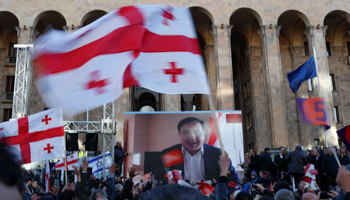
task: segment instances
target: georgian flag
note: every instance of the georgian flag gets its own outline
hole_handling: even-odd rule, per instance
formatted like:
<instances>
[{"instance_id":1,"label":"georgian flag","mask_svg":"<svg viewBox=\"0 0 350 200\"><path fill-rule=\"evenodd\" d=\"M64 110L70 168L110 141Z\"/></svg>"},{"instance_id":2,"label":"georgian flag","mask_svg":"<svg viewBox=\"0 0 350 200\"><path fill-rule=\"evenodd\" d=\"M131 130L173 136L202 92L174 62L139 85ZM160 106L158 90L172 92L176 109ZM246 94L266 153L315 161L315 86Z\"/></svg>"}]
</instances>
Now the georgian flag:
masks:
<instances>
[{"instance_id":1,"label":"georgian flag","mask_svg":"<svg viewBox=\"0 0 350 200\"><path fill-rule=\"evenodd\" d=\"M73 115L89 108L94 108L116 99L121 95L123 88L138 85L162 93L174 94L185 93L197 93L210 94L209 86L197 39L196 33L189 9L185 9L164 5L139 5L123 7L104 16L92 23L68 35L61 31L51 31L38 38L34 43L34 69L38 76L37 87L49 107L63 106L65 116Z\"/></svg>"},{"instance_id":2,"label":"georgian flag","mask_svg":"<svg viewBox=\"0 0 350 200\"><path fill-rule=\"evenodd\" d=\"M19 119L0 123L0 142L4 142L11 146L17 154L19 159L21 159L23 164L64 157L65 155L64 131L63 126L63 114L61 108L54 108Z\"/></svg>"},{"instance_id":3,"label":"georgian flag","mask_svg":"<svg viewBox=\"0 0 350 200\"><path fill-rule=\"evenodd\" d=\"M56 163L54 167L53 166L53 170L65 170L65 159L66 161L66 169L69 170L74 170L76 166L77 168L78 166L78 152L74 152L72 155L68 156L62 160Z\"/></svg>"}]
</instances>

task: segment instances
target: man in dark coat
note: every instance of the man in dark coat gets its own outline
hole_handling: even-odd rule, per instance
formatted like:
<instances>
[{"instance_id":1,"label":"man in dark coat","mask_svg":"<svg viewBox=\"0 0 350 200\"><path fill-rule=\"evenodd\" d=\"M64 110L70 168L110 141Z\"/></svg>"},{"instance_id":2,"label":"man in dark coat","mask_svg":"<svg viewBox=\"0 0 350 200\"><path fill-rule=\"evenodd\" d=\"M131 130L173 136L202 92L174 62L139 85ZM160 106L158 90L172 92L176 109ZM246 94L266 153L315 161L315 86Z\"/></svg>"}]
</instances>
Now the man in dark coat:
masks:
<instances>
[{"instance_id":1,"label":"man in dark coat","mask_svg":"<svg viewBox=\"0 0 350 200\"><path fill-rule=\"evenodd\" d=\"M251 171L255 170L258 175L260 171L260 165L259 156L257 155L255 150L253 149L251 149L250 152L251 157L250 158L251 163L250 163L249 167Z\"/></svg>"},{"instance_id":2,"label":"man in dark coat","mask_svg":"<svg viewBox=\"0 0 350 200\"><path fill-rule=\"evenodd\" d=\"M338 170L338 165L336 160L332 152L331 148L327 148L327 150L325 150L325 154L322 161L322 165L323 169L322 168L323 174L326 176L327 190L329 186L333 186L333 188L336 184L336 182L335 181Z\"/></svg>"},{"instance_id":3,"label":"man in dark coat","mask_svg":"<svg viewBox=\"0 0 350 200\"><path fill-rule=\"evenodd\" d=\"M218 163L221 153L220 149L204 143L204 122L200 119L193 117L189 117L184 119L179 122L177 127L179 136L181 143L173 146L162 151L163 158L168 155L175 151L179 152L183 158L184 162L170 166L171 167L164 167L164 172L161 174L164 174L169 171L175 170L181 170L181 174L183 178L191 183L199 183L203 180L219 179L220 175L220 167ZM230 172L228 179L237 183L241 182L234 168L231 163L231 166L229 170Z\"/></svg>"},{"instance_id":4,"label":"man in dark coat","mask_svg":"<svg viewBox=\"0 0 350 200\"><path fill-rule=\"evenodd\" d=\"M297 145L295 148L295 151L292 152L288 154L288 155L286 158L287 161L290 161L289 168L289 172L294 178L294 182L295 180L296 187L299 187L299 184L303 177L305 173L304 170L304 166L307 164L306 157L305 153L302 150L302 149L301 145Z\"/></svg>"},{"instance_id":5,"label":"man in dark coat","mask_svg":"<svg viewBox=\"0 0 350 200\"><path fill-rule=\"evenodd\" d=\"M277 154L274 156L274 160L273 161L276 167L276 174L277 172L276 177L277 179L275 180L280 180L281 172L282 171L277 170L277 167L279 163L282 159L283 158L282 153L285 149L284 147L280 147L279 152L279 154Z\"/></svg>"},{"instance_id":6,"label":"man in dark coat","mask_svg":"<svg viewBox=\"0 0 350 200\"><path fill-rule=\"evenodd\" d=\"M324 175L322 174L324 173L323 171L322 162L324 154L322 153L321 149L315 148L314 148L312 152L313 156L313 158L311 164L314 164L315 169L318 170L318 174L316 176L316 182L320 188L320 189L324 191L327 190L326 183L326 179Z\"/></svg>"},{"instance_id":7,"label":"man in dark coat","mask_svg":"<svg viewBox=\"0 0 350 200\"><path fill-rule=\"evenodd\" d=\"M125 156L131 155L131 152L130 154L124 151L124 149L123 149L120 141L117 141L114 151L115 151L115 162L118 166L118 170L115 172L117 176L120 176L121 174L123 162Z\"/></svg>"},{"instance_id":8,"label":"man in dark coat","mask_svg":"<svg viewBox=\"0 0 350 200\"><path fill-rule=\"evenodd\" d=\"M265 146L264 151L260 156L260 170L263 171L269 171L271 175L274 169L275 165L272 161L270 154L270 148Z\"/></svg>"}]
</instances>

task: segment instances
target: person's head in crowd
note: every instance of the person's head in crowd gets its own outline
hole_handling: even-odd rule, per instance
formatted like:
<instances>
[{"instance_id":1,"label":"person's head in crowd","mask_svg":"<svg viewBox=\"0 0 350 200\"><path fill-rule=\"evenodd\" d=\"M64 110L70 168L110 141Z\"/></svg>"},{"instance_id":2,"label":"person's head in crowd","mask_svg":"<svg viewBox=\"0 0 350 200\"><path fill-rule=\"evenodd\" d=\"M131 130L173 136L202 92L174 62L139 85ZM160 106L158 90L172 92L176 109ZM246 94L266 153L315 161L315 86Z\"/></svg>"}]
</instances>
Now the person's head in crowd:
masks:
<instances>
[{"instance_id":1,"label":"person's head in crowd","mask_svg":"<svg viewBox=\"0 0 350 200\"><path fill-rule=\"evenodd\" d=\"M303 194L302 199L303 200L311 200L315 198L317 196L315 194L308 192L307 192Z\"/></svg>"},{"instance_id":2,"label":"person's head in crowd","mask_svg":"<svg viewBox=\"0 0 350 200\"><path fill-rule=\"evenodd\" d=\"M167 184L169 185L164 185L160 186L141 194L138 199L139 200L165 200L163 199L172 200L186 200L190 199L203 200L208 200L208 198L202 193L198 190L193 188L188 187L179 185L180 184Z\"/></svg>"},{"instance_id":3,"label":"person's head in crowd","mask_svg":"<svg viewBox=\"0 0 350 200\"><path fill-rule=\"evenodd\" d=\"M270 178L270 172L268 171L262 171L263 177L265 180L271 179Z\"/></svg>"},{"instance_id":4,"label":"person's head in crowd","mask_svg":"<svg viewBox=\"0 0 350 200\"><path fill-rule=\"evenodd\" d=\"M101 189L95 189L97 190L93 190L90 197L91 200L107 200L107 195L105 191Z\"/></svg>"},{"instance_id":5,"label":"person's head in crowd","mask_svg":"<svg viewBox=\"0 0 350 200\"><path fill-rule=\"evenodd\" d=\"M118 183L122 183L122 179L121 176L117 176L116 180L117 178L116 182Z\"/></svg>"},{"instance_id":6,"label":"person's head in crowd","mask_svg":"<svg viewBox=\"0 0 350 200\"><path fill-rule=\"evenodd\" d=\"M286 149L284 147L281 147L279 148L279 152L282 156L282 152Z\"/></svg>"},{"instance_id":7,"label":"person's head in crowd","mask_svg":"<svg viewBox=\"0 0 350 200\"><path fill-rule=\"evenodd\" d=\"M23 187L23 182L22 173L18 173L21 171L20 163L17 160L13 159L17 157L6 144L2 143L0 143L0 190L1 198L6 199L22 199L20 192L21 193L22 192L24 185Z\"/></svg>"},{"instance_id":8,"label":"person's head in crowd","mask_svg":"<svg viewBox=\"0 0 350 200\"><path fill-rule=\"evenodd\" d=\"M342 154L346 154L347 153L347 149L345 147L341 147L340 150L341 155Z\"/></svg>"},{"instance_id":9,"label":"person's head in crowd","mask_svg":"<svg viewBox=\"0 0 350 200\"><path fill-rule=\"evenodd\" d=\"M259 177L262 178L264 177L263 171L260 171L259 173Z\"/></svg>"},{"instance_id":10,"label":"person's head in crowd","mask_svg":"<svg viewBox=\"0 0 350 200\"><path fill-rule=\"evenodd\" d=\"M75 184L75 182L71 182L69 186L69 189L73 191L75 191L76 182Z\"/></svg>"},{"instance_id":11,"label":"person's head in crowd","mask_svg":"<svg viewBox=\"0 0 350 200\"><path fill-rule=\"evenodd\" d=\"M38 186L38 182L37 181L33 181L32 183L32 187L35 188L39 187Z\"/></svg>"},{"instance_id":12,"label":"person's head in crowd","mask_svg":"<svg viewBox=\"0 0 350 200\"><path fill-rule=\"evenodd\" d=\"M295 150L298 151L302 151L302 146L300 145L296 145Z\"/></svg>"},{"instance_id":13,"label":"person's head in crowd","mask_svg":"<svg viewBox=\"0 0 350 200\"><path fill-rule=\"evenodd\" d=\"M273 191L275 195L279 190L284 189L286 189L292 191L292 189L289 184L285 181L277 181L274 186Z\"/></svg>"},{"instance_id":14,"label":"person's head in crowd","mask_svg":"<svg viewBox=\"0 0 350 200\"><path fill-rule=\"evenodd\" d=\"M123 185L119 183L115 185L115 190L119 192L122 192L123 190Z\"/></svg>"},{"instance_id":15,"label":"person's head in crowd","mask_svg":"<svg viewBox=\"0 0 350 200\"><path fill-rule=\"evenodd\" d=\"M287 189L280 189L276 194L274 198L276 200L295 200L294 196L292 191Z\"/></svg>"},{"instance_id":16,"label":"person's head in crowd","mask_svg":"<svg viewBox=\"0 0 350 200\"><path fill-rule=\"evenodd\" d=\"M309 150L308 149L305 153L307 157L311 155L311 151Z\"/></svg>"},{"instance_id":17,"label":"person's head in crowd","mask_svg":"<svg viewBox=\"0 0 350 200\"><path fill-rule=\"evenodd\" d=\"M245 160L249 160L249 153L248 152L244 154L246 155L244 156Z\"/></svg>"},{"instance_id":18,"label":"person's head in crowd","mask_svg":"<svg viewBox=\"0 0 350 200\"><path fill-rule=\"evenodd\" d=\"M122 146L121 142L119 141L117 141L116 146L117 148L121 148Z\"/></svg>"},{"instance_id":19,"label":"person's head in crowd","mask_svg":"<svg viewBox=\"0 0 350 200\"><path fill-rule=\"evenodd\" d=\"M193 117L189 117L184 119L179 122L177 127L180 141L184 149L192 156L199 152L203 146L204 141L205 137L204 132L204 122L200 119Z\"/></svg>"},{"instance_id":20,"label":"person's head in crowd","mask_svg":"<svg viewBox=\"0 0 350 200\"><path fill-rule=\"evenodd\" d=\"M57 195L58 191L58 188L55 183L51 188L51 193Z\"/></svg>"},{"instance_id":21,"label":"person's head in crowd","mask_svg":"<svg viewBox=\"0 0 350 200\"><path fill-rule=\"evenodd\" d=\"M255 179L257 177L257 173L254 169L251 173L251 179Z\"/></svg>"},{"instance_id":22,"label":"person's head in crowd","mask_svg":"<svg viewBox=\"0 0 350 200\"><path fill-rule=\"evenodd\" d=\"M253 149L250 149L250 155L254 157L255 157L256 153L257 152Z\"/></svg>"},{"instance_id":23,"label":"person's head in crowd","mask_svg":"<svg viewBox=\"0 0 350 200\"><path fill-rule=\"evenodd\" d=\"M240 191L242 192L239 192L235 198L235 200L253 200L253 196L248 192L244 191Z\"/></svg>"},{"instance_id":24,"label":"person's head in crowd","mask_svg":"<svg viewBox=\"0 0 350 200\"><path fill-rule=\"evenodd\" d=\"M249 182L249 179L245 177L243 177L241 181L242 186L243 185L248 182Z\"/></svg>"},{"instance_id":25,"label":"person's head in crowd","mask_svg":"<svg viewBox=\"0 0 350 200\"><path fill-rule=\"evenodd\" d=\"M321 150L317 148L313 148L312 151L312 155L317 157L318 156L319 156L321 151L319 151Z\"/></svg>"},{"instance_id":26,"label":"person's head in crowd","mask_svg":"<svg viewBox=\"0 0 350 200\"><path fill-rule=\"evenodd\" d=\"M270 154L270 148L266 146L265 148L264 146L264 152L266 152Z\"/></svg>"},{"instance_id":27,"label":"person's head in crowd","mask_svg":"<svg viewBox=\"0 0 350 200\"><path fill-rule=\"evenodd\" d=\"M65 190L67 191L62 192L61 196L61 200L74 200L76 199L76 195L74 191L70 190Z\"/></svg>"},{"instance_id":28,"label":"person's head in crowd","mask_svg":"<svg viewBox=\"0 0 350 200\"><path fill-rule=\"evenodd\" d=\"M331 148L327 148L326 154L329 154L327 155L332 156L333 153Z\"/></svg>"}]
</instances>

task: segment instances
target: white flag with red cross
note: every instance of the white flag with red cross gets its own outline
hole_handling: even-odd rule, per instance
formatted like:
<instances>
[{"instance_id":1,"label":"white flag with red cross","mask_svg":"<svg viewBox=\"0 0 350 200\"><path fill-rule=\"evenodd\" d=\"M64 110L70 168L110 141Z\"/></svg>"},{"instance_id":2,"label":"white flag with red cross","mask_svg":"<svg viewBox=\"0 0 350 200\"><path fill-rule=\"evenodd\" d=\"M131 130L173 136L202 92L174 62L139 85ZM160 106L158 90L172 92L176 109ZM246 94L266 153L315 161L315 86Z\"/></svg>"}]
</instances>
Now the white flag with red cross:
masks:
<instances>
[{"instance_id":1,"label":"white flag with red cross","mask_svg":"<svg viewBox=\"0 0 350 200\"><path fill-rule=\"evenodd\" d=\"M189 10L165 5L137 5L133 6L123 7L104 16L92 23L68 35L63 31L51 31L38 38L34 43L34 67L37 77L37 87L47 105L51 107L62 106L65 115L73 115L89 108L94 108L115 100L120 96L124 88L137 85L162 93L173 94L197 93L210 94L210 90L191 14Z\"/></svg>"},{"instance_id":2,"label":"white flag with red cross","mask_svg":"<svg viewBox=\"0 0 350 200\"><path fill-rule=\"evenodd\" d=\"M54 108L22 118L2 123L0 123L0 142L4 142L13 147L14 151L18 153L19 158L21 158L23 164L56 158L65 157L65 147L63 121L63 114L61 108Z\"/></svg>"},{"instance_id":3,"label":"white flag with red cross","mask_svg":"<svg viewBox=\"0 0 350 200\"><path fill-rule=\"evenodd\" d=\"M72 155L68 156L62 160L56 163L54 167L52 168L55 170L74 170L77 166L78 168L78 152L74 152ZM65 166L65 160L66 162L66 169Z\"/></svg>"}]
</instances>

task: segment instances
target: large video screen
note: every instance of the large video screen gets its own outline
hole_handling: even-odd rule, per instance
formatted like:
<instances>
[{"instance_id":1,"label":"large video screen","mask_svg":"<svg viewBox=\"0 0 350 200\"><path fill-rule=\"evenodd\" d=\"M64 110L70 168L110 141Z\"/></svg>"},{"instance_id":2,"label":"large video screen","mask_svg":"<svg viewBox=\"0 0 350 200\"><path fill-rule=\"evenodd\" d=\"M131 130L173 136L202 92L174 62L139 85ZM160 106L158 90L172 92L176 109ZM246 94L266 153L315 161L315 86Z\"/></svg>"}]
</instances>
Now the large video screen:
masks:
<instances>
[{"instance_id":1,"label":"large video screen","mask_svg":"<svg viewBox=\"0 0 350 200\"><path fill-rule=\"evenodd\" d=\"M200 177L204 179L218 178L219 171L217 163L221 151L214 122L215 119L211 116L211 112L156 112L152 113L128 112L124 112L124 147L127 152L132 152L133 155L127 157L125 162L124 171L130 167L136 167L136 172L142 175L150 172L155 176L156 180L165 180L165 173L174 169L180 170L184 179L194 179ZM217 111L216 117L223 142L224 149L228 154L233 166L239 174L242 170L238 165L244 157L243 147L242 124L241 111ZM177 162L175 157L175 162L166 167L169 163L164 163L164 155L171 159L174 159L174 149L183 154L183 162ZM199 168L199 175L197 173L195 178L189 176L192 167ZM191 158L199 154L196 163L192 163Z\"/></svg>"}]
</instances>

